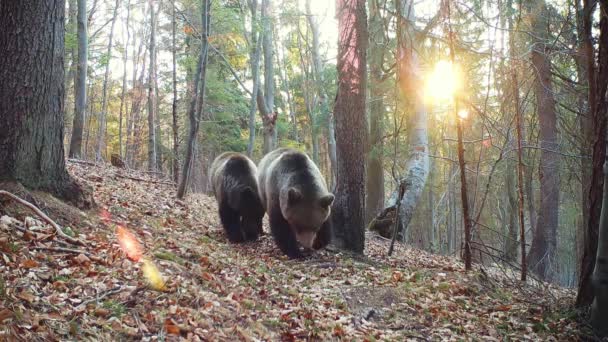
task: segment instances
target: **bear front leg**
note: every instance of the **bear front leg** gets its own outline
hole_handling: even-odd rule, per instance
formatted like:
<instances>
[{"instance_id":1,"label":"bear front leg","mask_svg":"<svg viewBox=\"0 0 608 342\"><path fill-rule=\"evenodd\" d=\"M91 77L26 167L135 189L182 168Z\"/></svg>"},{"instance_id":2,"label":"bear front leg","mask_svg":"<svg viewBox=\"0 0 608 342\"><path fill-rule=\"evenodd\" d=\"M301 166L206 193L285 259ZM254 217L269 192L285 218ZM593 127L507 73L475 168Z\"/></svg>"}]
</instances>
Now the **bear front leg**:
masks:
<instances>
[{"instance_id":1,"label":"bear front leg","mask_svg":"<svg viewBox=\"0 0 608 342\"><path fill-rule=\"evenodd\" d=\"M242 217L241 226L243 230L245 237L245 241L256 241L260 235L260 228L262 225L262 218L254 218L243 215Z\"/></svg>"},{"instance_id":2,"label":"bear front leg","mask_svg":"<svg viewBox=\"0 0 608 342\"><path fill-rule=\"evenodd\" d=\"M219 213L220 219L226 234L229 241L234 242L243 242L244 238L241 230L239 213L231 208L226 201L222 201L219 206Z\"/></svg>"},{"instance_id":3,"label":"bear front leg","mask_svg":"<svg viewBox=\"0 0 608 342\"><path fill-rule=\"evenodd\" d=\"M282 252L292 259L301 258L304 256L299 249L299 245L287 221L283 217L278 204L269 210L269 220L270 228L276 244Z\"/></svg>"},{"instance_id":4,"label":"bear front leg","mask_svg":"<svg viewBox=\"0 0 608 342\"><path fill-rule=\"evenodd\" d=\"M313 244L313 249L317 250L323 248L328 245L331 241L332 228L331 219L332 218L328 218L323 224L317 234L315 238L315 240Z\"/></svg>"}]
</instances>

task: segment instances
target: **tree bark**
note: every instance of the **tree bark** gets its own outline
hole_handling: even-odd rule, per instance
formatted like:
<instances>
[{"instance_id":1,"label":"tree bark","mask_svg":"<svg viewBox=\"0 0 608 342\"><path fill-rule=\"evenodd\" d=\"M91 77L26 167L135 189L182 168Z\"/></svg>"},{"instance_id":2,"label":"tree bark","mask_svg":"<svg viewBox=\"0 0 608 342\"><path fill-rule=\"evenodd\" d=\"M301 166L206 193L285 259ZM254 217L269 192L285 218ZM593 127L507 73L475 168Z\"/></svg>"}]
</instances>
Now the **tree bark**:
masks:
<instances>
[{"instance_id":1,"label":"tree bark","mask_svg":"<svg viewBox=\"0 0 608 342\"><path fill-rule=\"evenodd\" d=\"M206 82L206 75L208 51L208 36L210 21L210 0L201 0L201 15L202 19L201 40L201 47L197 69L195 76L195 80L193 96L190 104L189 113L190 127L186 152L182 169L182 173L177 193L177 198L182 199L185 195L190 179L190 174L192 167L194 157L196 140L200 122L204 106Z\"/></svg>"},{"instance_id":2,"label":"tree bark","mask_svg":"<svg viewBox=\"0 0 608 342\"><path fill-rule=\"evenodd\" d=\"M150 30L149 53L150 61L149 59L148 92L148 171L157 171L156 127L155 129L156 103L156 89L155 85L156 53L156 16L154 6L154 0L149 0L150 12L150 24L151 30Z\"/></svg>"},{"instance_id":3,"label":"tree bark","mask_svg":"<svg viewBox=\"0 0 608 342\"><path fill-rule=\"evenodd\" d=\"M370 151L368 155L367 166L366 191L367 195L366 204L366 225L384 208L384 197L385 193L384 186L382 124L385 108L383 82L382 78L383 74L382 67L384 60L384 28L379 6L377 1L369 1L370 17L369 21L370 41L370 54L369 58L370 76L370 101L369 105L370 111Z\"/></svg>"},{"instance_id":4,"label":"tree bark","mask_svg":"<svg viewBox=\"0 0 608 342\"><path fill-rule=\"evenodd\" d=\"M130 38L130 30L129 26L131 7L131 0L127 0L127 5L126 32L127 36L124 48L123 59L123 74L121 96L120 108L119 119L119 155L122 159L124 155L123 152L123 120L124 112L126 108L126 103L125 99L127 83L127 70L128 50Z\"/></svg>"},{"instance_id":5,"label":"tree bark","mask_svg":"<svg viewBox=\"0 0 608 342\"><path fill-rule=\"evenodd\" d=\"M63 141L64 125L63 115L64 87L64 35L65 1L61 0L37 1L0 1L0 76L2 83L0 94L0 157L0 180L21 182L27 188L47 191L82 208L90 207L92 203L80 186L69 176L65 166Z\"/></svg>"},{"instance_id":6,"label":"tree bark","mask_svg":"<svg viewBox=\"0 0 608 342\"><path fill-rule=\"evenodd\" d=\"M73 124L69 153L69 157L78 159L82 157L82 145L85 117L87 89L86 83L87 73L87 62L88 48L86 0L78 0L78 12L77 16L78 24L77 34L78 44L78 62L75 85L75 104Z\"/></svg>"},{"instance_id":7,"label":"tree bark","mask_svg":"<svg viewBox=\"0 0 608 342\"><path fill-rule=\"evenodd\" d=\"M559 196L559 145L557 141L557 119L551 77L551 64L546 45L549 41L548 32L548 10L544 0L536 0L526 4L534 34L532 50L532 64L536 74L534 89L540 126L540 131L539 135L541 151L539 170L540 188L540 205L537 223L528 257L528 262L531 270L537 274L543 279L549 280L556 271L557 228L558 222Z\"/></svg>"},{"instance_id":8,"label":"tree bark","mask_svg":"<svg viewBox=\"0 0 608 342\"><path fill-rule=\"evenodd\" d=\"M408 101L413 114L408 134L408 141L410 149L410 153L405 165L404 174L399 182L405 184L405 191L401 205L400 218L404 237L407 237L407 230L425 187L429 171L427 114L421 90L422 78L417 53L418 49L415 28L412 24L415 20L414 0L396 0L396 7L399 14L398 23L398 82L403 95L409 94ZM393 195L388 203L392 206L394 195Z\"/></svg>"},{"instance_id":9,"label":"tree bark","mask_svg":"<svg viewBox=\"0 0 608 342\"><path fill-rule=\"evenodd\" d=\"M589 105L594 127L594 142L592 154L592 171L589 195L589 213L587 227L584 238L585 238L583 255L576 306L586 306L592 303L594 297L592 279L593 271L596 267L596 258L598 251L599 227L604 195L600 189L604 188L604 179L602 168L606 158L605 142L607 138L607 130L606 126L608 122L607 114L606 91L608 87L608 20L606 13L608 6L605 1L600 1L600 27L599 50L597 65L597 76L595 85L589 84L589 100L595 99L595 105ZM585 2L585 8L590 10L584 14L592 17L593 10L590 2ZM596 66L592 58L589 65L590 75ZM591 27L592 23L590 17L586 22Z\"/></svg>"},{"instance_id":10,"label":"tree bark","mask_svg":"<svg viewBox=\"0 0 608 342\"><path fill-rule=\"evenodd\" d=\"M256 132L255 121L255 116L257 109L257 100L256 102L260 82L259 73L259 66L261 51L261 42L263 33L258 33L257 8L257 0L252 0L250 4L251 18L251 48L250 57L252 80L253 84L252 95L250 100L248 129L249 127L249 140L248 144L247 155L252 158L254 149Z\"/></svg>"},{"instance_id":11,"label":"tree bark","mask_svg":"<svg viewBox=\"0 0 608 342\"><path fill-rule=\"evenodd\" d=\"M273 51L273 40L272 19L269 14L270 6L270 0L262 0L261 13L261 17L263 29L263 33L261 38L264 57L264 89L258 86L257 99L258 108L262 117L264 129L263 131L264 141L263 149L264 155L274 149L276 144L275 137L276 111L274 113L274 97L275 89L274 80Z\"/></svg>"},{"instance_id":12,"label":"tree bark","mask_svg":"<svg viewBox=\"0 0 608 342\"><path fill-rule=\"evenodd\" d=\"M103 160L103 154L105 146L105 140L107 121L108 99L108 85L110 70L110 64L112 57L112 52L114 31L117 14L120 4L120 0L116 0L112 18L111 21L111 26L109 34L107 50L106 52L107 58L104 75L102 95L102 109L99 117L96 153L95 161L99 161Z\"/></svg>"},{"instance_id":13,"label":"tree bark","mask_svg":"<svg viewBox=\"0 0 608 342\"><path fill-rule=\"evenodd\" d=\"M177 92L177 78L176 55L177 51L176 42L176 26L177 28L175 5L175 0L172 0L172 86L173 90L172 113L172 122L173 144L173 150L172 167L173 179L177 184L179 177L179 156L178 158L179 146L178 133L179 129L178 125L177 104L178 99Z\"/></svg>"},{"instance_id":14,"label":"tree bark","mask_svg":"<svg viewBox=\"0 0 608 342\"><path fill-rule=\"evenodd\" d=\"M368 40L365 0L338 0L337 5L339 28L339 39L337 65L339 82L337 96L334 109L335 121L337 156L337 177L336 198L334 202L332 215L335 231L336 244L340 247L358 253L363 253L364 248L365 198L365 157L367 150L367 127L365 111L366 93L366 52Z\"/></svg>"}]
</instances>

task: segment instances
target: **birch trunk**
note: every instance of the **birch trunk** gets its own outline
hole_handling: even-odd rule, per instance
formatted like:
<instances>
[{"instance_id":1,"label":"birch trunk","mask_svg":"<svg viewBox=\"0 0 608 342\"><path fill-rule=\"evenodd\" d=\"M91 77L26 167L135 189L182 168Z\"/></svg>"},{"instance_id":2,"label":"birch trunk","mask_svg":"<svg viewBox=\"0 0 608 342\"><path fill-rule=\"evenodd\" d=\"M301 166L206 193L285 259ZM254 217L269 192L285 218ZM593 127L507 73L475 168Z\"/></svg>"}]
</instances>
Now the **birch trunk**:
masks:
<instances>
[{"instance_id":1,"label":"birch trunk","mask_svg":"<svg viewBox=\"0 0 608 342\"><path fill-rule=\"evenodd\" d=\"M405 165L405 170L399 182L405 185L405 191L401 203L399 215L403 230L403 236L407 238L408 227L425 187L429 171L427 112L423 102L423 95L421 91L422 78L417 53L419 43L416 39L417 35L413 26L415 19L414 0L396 0L396 7L399 14L398 21L398 80L400 88L403 94L409 94L410 111L414 114L410 121L408 136L408 144L410 148L410 153ZM388 204L394 205L396 198L396 190Z\"/></svg>"}]
</instances>

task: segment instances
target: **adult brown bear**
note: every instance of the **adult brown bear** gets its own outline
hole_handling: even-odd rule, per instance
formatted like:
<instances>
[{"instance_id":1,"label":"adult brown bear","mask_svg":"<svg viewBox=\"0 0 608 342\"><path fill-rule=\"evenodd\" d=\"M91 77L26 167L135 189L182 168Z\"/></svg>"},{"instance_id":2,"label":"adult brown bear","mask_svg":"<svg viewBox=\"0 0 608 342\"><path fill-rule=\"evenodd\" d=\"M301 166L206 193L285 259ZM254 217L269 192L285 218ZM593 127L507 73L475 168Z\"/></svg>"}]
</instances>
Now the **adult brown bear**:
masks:
<instances>
[{"instance_id":1,"label":"adult brown bear","mask_svg":"<svg viewBox=\"0 0 608 342\"><path fill-rule=\"evenodd\" d=\"M318 249L327 245L331 238L331 223L329 218L334 197L328 190L324 179L314 162L305 154L294 149L282 148L269 153L259 162L258 173L258 181L261 201L269 216L270 228L276 244L282 252L291 258L299 258L303 256L300 246L306 249Z\"/></svg>"},{"instance_id":2,"label":"adult brown bear","mask_svg":"<svg viewBox=\"0 0 608 342\"><path fill-rule=\"evenodd\" d=\"M219 215L228 239L232 242L255 241L263 231L262 220L265 212L258 194L258 185L256 175L257 170L255 164L245 155L234 152L225 152L216 158L210 167L210 181L219 209Z\"/></svg>"}]
</instances>

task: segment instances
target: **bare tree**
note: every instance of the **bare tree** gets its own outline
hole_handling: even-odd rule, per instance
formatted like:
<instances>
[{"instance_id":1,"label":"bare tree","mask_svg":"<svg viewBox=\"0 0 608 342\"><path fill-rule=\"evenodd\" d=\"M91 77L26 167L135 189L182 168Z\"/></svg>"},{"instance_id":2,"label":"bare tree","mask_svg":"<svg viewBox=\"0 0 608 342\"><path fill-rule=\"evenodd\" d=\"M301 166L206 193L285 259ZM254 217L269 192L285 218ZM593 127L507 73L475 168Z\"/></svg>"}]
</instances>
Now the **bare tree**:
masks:
<instances>
[{"instance_id":1,"label":"bare tree","mask_svg":"<svg viewBox=\"0 0 608 342\"><path fill-rule=\"evenodd\" d=\"M108 102L108 85L110 69L110 64L112 57L112 51L115 25L118 9L120 5L120 0L116 0L112 18L111 19L111 26L108 39L108 44L106 54L105 68L102 95L102 109L99 116L98 129L96 153L95 159L100 162L103 158L103 150L105 145L104 142L106 133Z\"/></svg>"},{"instance_id":2,"label":"bare tree","mask_svg":"<svg viewBox=\"0 0 608 342\"><path fill-rule=\"evenodd\" d=\"M123 120L124 112L126 108L126 101L125 101L127 82L127 71L128 49L130 38L130 27L129 27L131 8L131 0L127 0L127 5L126 3L127 10L126 25L126 38L123 55L123 69L122 88L120 101L119 124L119 154L122 159L123 156Z\"/></svg>"},{"instance_id":3,"label":"bare tree","mask_svg":"<svg viewBox=\"0 0 608 342\"><path fill-rule=\"evenodd\" d=\"M272 19L269 13L270 9L270 0L262 0L261 13L263 32L261 39L264 58L264 89L258 86L257 99L258 109L262 118L264 128L263 132L264 140L264 153L268 153L274 149L276 144L275 137L275 127L277 115L274 109L274 100L275 88L274 79L273 38Z\"/></svg>"},{"instance_id":4,"label":"bare tree","mask_svg":"<svg viewBox=\"0 0 608 342\"><path fill-rule=\"evenodd\" d=\"M252 93L249 110L249 140L247 152L249 157L253 157L253 152L256 133L255 128L255 116L257 109L257 104L256 100L260 83L259 72L259 66L261 51L261 44L263 33L258 33L258 29L257 10L258 4L257 0L252 0L250 3L251 19L251 37L250 41L251 45L250 58L251 70L253 85Z\"/></svg>"},{"instance_id":5,"label":"bare tree","mask_svg":"<svg viewBox=\"0 0 608 342\"><path fill-rule=\"evenodd\" d=\"M154 0L149 0L150 12L150 26L149 57L150 55L148 82L148 171L157 171L157 155L156 136L155 119L157 106L156 105L156 54L156 16L154 6Z\"/></svg>"},{"instance_id":6,"label":"bare tree","mask_svg":"<svg viewBox=\"0 0 608 342\"><path fill-rule=\"evenodd\" d=\"M184 197L190 180L190 173L192 168L194 157L196 141L205 100L206 77L208 50L208 38L210 23L210 0L201 0L201 20L202 24L201 35L201 47L197 69L195 73L195 80L193 90L193 94L188 113L190 123L190 127L186 152L182 169L182 173L176 196L181 199Z\"/></svg>"},{"instance_id":7,"label":"bare tree","mask_svg":"<svg viewBox=\"0 0 608 342\"><path fill-rule=\"evenodd\" d=\"M528 257L530 269L544 279L549 279L554 271L557 243L557 233L559 198L559 145L557 141L557 130L556 126L557 120L551 77L551 62L547 49L549 42L549 28L547 20L549 16L547 6L544 0L527 1L525 6L531 21L533 36L532 41L531 58L535 76L535 85L534 89L540 126L540 132L539 136L541 149L540 166L540 207L537 224L533 234L533 238Z\"/></svg>"},{"instance_id":8,"label":"bare tree","mask_svg":"<svg viewBox=\"0 0 608 342\"><path fill-rule=\"evenodd\" d=\"M73 124L73 129L71 137L69 156L72 158L82 158L82 145L85 117L87 89L86 85L87 71L88 40L87 31L87 20L86 0L78 0L78 12L77 16L78 24L77 34L78 42L78 62L75 85L75 106Z\"/></svg>"},{"instance_id":9,"label":"bare tree","mask_svg":"<svg viewBox=\"0 0 608 342\"><path fill-rule=\"evenodd\" d=\"M177 91L177 78L176 55L177 51L176 42L176 30L177 24L176 19L175 0L173 0L172 3L172 88L173 92L172 111L172 122L173 144L173 151L172 166L173 178L175 182L178 182L179 176L179 160L178 153L179 149L178 130L179 129L178 125L177 104L178 100Z\"/></svg>"}]
</instances>

